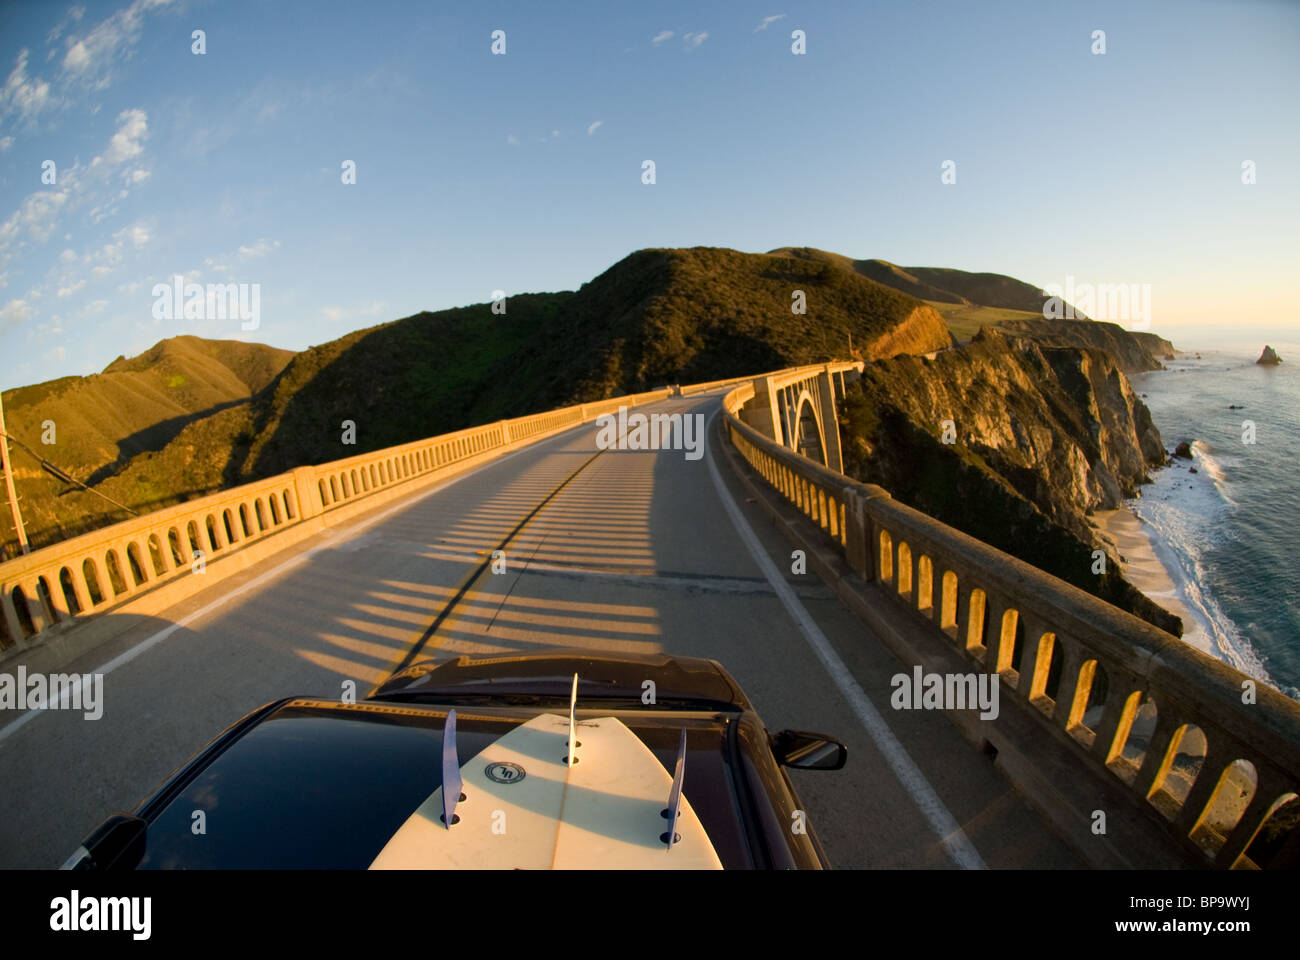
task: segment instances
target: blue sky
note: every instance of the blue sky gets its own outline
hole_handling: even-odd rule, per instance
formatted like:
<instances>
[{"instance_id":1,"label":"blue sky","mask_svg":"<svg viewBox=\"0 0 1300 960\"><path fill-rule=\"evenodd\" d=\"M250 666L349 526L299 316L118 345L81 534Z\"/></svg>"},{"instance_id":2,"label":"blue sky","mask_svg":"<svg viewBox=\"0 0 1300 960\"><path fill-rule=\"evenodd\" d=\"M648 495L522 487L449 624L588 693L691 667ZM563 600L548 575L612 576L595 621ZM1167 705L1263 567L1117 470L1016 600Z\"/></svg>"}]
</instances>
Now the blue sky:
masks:
<instances>
[{"instance_id":1,"label":"blue sky","mask_svg":"<svg viewBox=\"0 0 1300 960\"><path fill-rule=\"evenodd\" d=\"M512 293L575 288L637 248L718 245L756 252L798 244L899 263L1004 272L1033 283L1150 284L1152 329L1192 346L1263 337L1300 341L1295 299L1300 205L1300 4L1275 2L971 3L416 3L134 1L113 3L11 3L0 8L0 379L5 388L98 369L177 333L251 339L297 350L396 317ZM154 319L152 286L179 273L197 283L259 283L261 327L245 334L237 321ZM491 31L506 31L506 55L491 54ZM356 184L341 184L342 161L356 161ZM806 32L806 55L790 52L794 29ZM205 30L206 54L192 54L192 30ZM656 162L656 184L640 182L645 159ZM43 161L56 162L57 182L41 183ZM940 182L945 160L956 163L956 183ZM1244 161L1255 163L1256 183L1242 184ZM1092 53L1097 29L1105 31L1106 54Z\"/></svg>"}]
</instances>

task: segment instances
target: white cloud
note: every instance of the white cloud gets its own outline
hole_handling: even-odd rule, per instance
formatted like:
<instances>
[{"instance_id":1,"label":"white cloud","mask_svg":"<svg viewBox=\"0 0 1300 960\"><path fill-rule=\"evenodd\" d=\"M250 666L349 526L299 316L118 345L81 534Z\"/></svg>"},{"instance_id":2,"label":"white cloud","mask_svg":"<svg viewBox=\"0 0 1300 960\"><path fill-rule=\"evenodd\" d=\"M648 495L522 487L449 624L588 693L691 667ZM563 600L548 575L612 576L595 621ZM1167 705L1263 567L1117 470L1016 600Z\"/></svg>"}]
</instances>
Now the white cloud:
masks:
<instances>
[{"instance_id":1,"label":"white cloud","mask_svg":"<svg viewBox=\"0 0 1300 960\"><path fill-rule=\"evenodd\" d=\"M786 16L785 14L764 17L754 31L755 32L766 30L771 23L778 21Z\"/></svg>"},{"instance_id":2,"label":"white cloud","mask_svg":"<svg viewBox=\"0 0 1300 960\"><path fill-rule=\"evenodd\" d=\"M674 36L674 31L664 30L651 39L651 43L656 46L658 46L670 39Z\"/></svg>"},{"instance_id":3,"label":"white cloud","mask_svg":"<svg viewBox=\"0 0 1300 960\"><path fill-rule=\"evenodd\" d=\"M24 300L13 300L0 309L0 331L12 326L17 326L26 322L30 319L31 315L30 309Z\"/></svg>"},{"instance_id":4,"label":"white cloud","mask_svg":"<svg viewBox=\"0 0 1300 960\"><path fill-rule=\"evenodd\" d=\"M143 25L143 16L148 10L167 5L170 0L136 0L129 7L115 12L78 39L70 35L65 39L66 51L61 64L65 83L82 83L93 91L101 91L113 81L112 71L115 61L129 59L134 53L134 48L139 41Z\"/></svg>"},{"instance_id":5,"label":"white cloud","mask_svg":"<svg viewBox=\"0 0 1300 960\"><path fill-rule=\"evenodd\" d=\"M506 139L508 145L515 146L519 146L519 141L517 137L513 134L509 134Z\"/></svg>"},{"instance_id":6,"label":"white cloud","mask_svg":"<svg viewBox=\"0 0 1300 960\"><path fill-rule=\"evenodd\" d=\"M0 137L0 153L7 152L14 142L14 137L10 136Z\"/></svg>"},{"instance_id":7,"label":"white cloud","mask_svg":"<svg viewBox=\"0 0 1300 960\"><path fill-rule=\"evenodd\" d=\"M61 22L47 34L46 43L55 44L62 38L64 49L53 82L27 74L31 50L24 48L19 51L4 86L0 90L0 124L18 121L30 126L42 113L88 99L92 102L84 104L92 115L98 112L100 93L113 82L113 70L116 64L132 58L141 35L145 13L168 4L171 0L135 0L129 6L114 13L79 37L63 32L80 24L85 12L84 6L73 6ZM51 63L58 50L56 46L48 52L47 63Z\"/></svg>"},{"instance_id":8,"label":"white cloud","mask_svg":"<svg viewBox=\"0 0 1300 960\"><path fill-rule=\"evenodd\" d=\"M84 280L70 281L68 286L62 286L57 289L56 293L56 297L63 298L70 296L78 291L85 286L86 281Z\"/></svg>"},{"instance_id":9,"label":"white cloud","mask_svg":"<svg viewBox=\"0 0 1300 960\"><path fill-rule=\"evenodd\" d=\"M63 362L66 358L66 348L59 346L51 349L43 355L42 360L47 363L58 362Z\"/></svg>"},{"instance_id":10,"label":"white cloud","mask_svg":"<svg viewBox=\"0 0 1300 960\"><path fill-rule=\"evenodd\" d=\"M120 246L128 240L135 249L139 249L147 245L151 237L149 227L138 222L114 233L113 238L117 243L116 249L120 250ZM106 247L106 252L110 249Z\"/></svg>"},{"instance_id":11,"label":"white cloud","mask_svg":"<svg viewBox=\"0 0 1300 960\"><path fill-rule=\"evenodd\" d=\"M101 279L112 272L112 268L105 266L97 266L92 269L92 274L97 279Z\"/></svg>"},{"instance_id":12,"label":"white cloud","mask_svg":"<svg viewBox=\"0 0 1300 960\"><path fill-rule=\"evenodd\" d=\"M603 125L604 120L596 120L587 127L587 135L590 136L594 133L596 129Z\"/></svg>"},{"instance_id":13,"label":"white cloud","mask_svg":"<svg viewBox=\"0 0 1300 960\"><path fill-rule=\"evenodd\" d=\"M49 239L56 227L59 213L68 200L68 193L51 191L39 191L28 196L21 206L0 228L0 262L4 259L9 247L19 242L24 234L34 242L42 243Z\"/></svg>"},{"instance_id":14,"label":"white cloud","mask_svg":"<svg viewBox=\"0 0 1300 960\"><path fill-rule=\"evenodd\" d=\"M147 117L143 110L127 109L119 115L120 125L103 154L94 158L88 167L74 163L59 170L57 186L30 194L10 217L0 225L0 287L7 285L7 266L26 242L43 243L59 228L59 219L89 204L87 216L93 225L118 212L116 204L128 194L128 188L148 179L149 173L129 164L143 153L142 141L147 137ZM147 230L137 224L130 238L137 248L149 239ZM114 188L108 183L123 166L122 186Z\"/></svg>"},{"instance_id":15,"label":"white cloud","mask_svg":"<svg viewBox=\"0 0 1300 960\"><path fill-rule=\"evenodd\" d=\"M20 50L4 86L0 90L0 122L15 118L29 123L46 110L58 105L59 101L51 92L49 83L39 78L29 78L27 74L29 51L25 48Z\"/></svg>"},{"instance_id":16,"label":"white cloud","mask_svg":"<svg viewBox=\"0 0 1300 960\"><path fill-rule=\"evenodd\" d=\"M237 256L243 261L258 259L281 247L279 241L270 241L260 238L251 245L238 247Z\"/></svg>"},{"instance_id":17,"label":"white cloud","mask_svg":"<svg viewBox=\"0 0 1300 960\"><path fill-rule=\"evenodd\" d=\"M63 67L78 72L83 72L89 66L91 59L89 51L83 41L78 41L68 50L63 62Z\"/></svg>"},{"instance_id":18,"label":"white cloud","mask_svg":"<svg viewBox=\"0 0 1300 960\"><path fill-rule=\"evenodd\" d=\"M137 108L125 110L119 114L118 120L121 125L110 141L109 147L104 154L92 160L91 166L95 167L102 163L106 163L116 166L136 157L143 152L142 142L148 135L147 113Z\"/></svg>"},{"instance_id":19,"label":"white cloud","mask_svg":"<svg viewBox=\"0 0 1300 960\"><path fill-rule=\"evenodd\" d=\"M46 38L46 44L52 44L56 42L70 23L80 21L85 13L86 7L79 5L71 7L62 21L49 31ZM48 57L52 57L57 51L51 50Z\"/></svg>"},{"instance_id":20,"label":"white cloud","mask_svg":"<svg viewBox=\"0 0 1300 960\"><path fill-rule=\"evenodd\" d=\"M701 32L697 33L687 33L683 35L684 46L688 50L698 48L710 35L706 32Z\"/></svg>"}]
</instances>

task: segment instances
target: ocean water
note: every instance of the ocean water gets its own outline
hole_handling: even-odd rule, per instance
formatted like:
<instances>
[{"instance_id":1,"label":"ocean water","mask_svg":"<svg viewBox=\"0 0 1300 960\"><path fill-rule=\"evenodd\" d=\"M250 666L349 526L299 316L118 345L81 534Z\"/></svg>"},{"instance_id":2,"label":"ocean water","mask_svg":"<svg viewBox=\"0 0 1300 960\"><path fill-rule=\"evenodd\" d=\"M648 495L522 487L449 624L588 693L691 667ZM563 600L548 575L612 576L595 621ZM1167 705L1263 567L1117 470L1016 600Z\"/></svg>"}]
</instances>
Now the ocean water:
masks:
<instances>
[{"instance_id":1,"label":"ocean water","mask_svg":"<svg viewBox=\"0 0 1300 960\"><path fill-rule=\"evenodd\" d=\"M1300 344L1272 344L1285 362L1276 368L1256 365L1262 343L1252 350L1193 350L1176 342L1185 352L1165 365L1170 369L1131 376L1132 385L1147 405L1168 451L1182 440L1193 441L1195 475L1183 459L1153 473L1153 483L1142 488L1142 496L1127 504L1148 526L1184 600L1200 624L1185 624L1187 639L1222 660L1300 700ZM1248 441L1250 424L1254 425L1254 443Z\"/></svg>"}]
</instances>

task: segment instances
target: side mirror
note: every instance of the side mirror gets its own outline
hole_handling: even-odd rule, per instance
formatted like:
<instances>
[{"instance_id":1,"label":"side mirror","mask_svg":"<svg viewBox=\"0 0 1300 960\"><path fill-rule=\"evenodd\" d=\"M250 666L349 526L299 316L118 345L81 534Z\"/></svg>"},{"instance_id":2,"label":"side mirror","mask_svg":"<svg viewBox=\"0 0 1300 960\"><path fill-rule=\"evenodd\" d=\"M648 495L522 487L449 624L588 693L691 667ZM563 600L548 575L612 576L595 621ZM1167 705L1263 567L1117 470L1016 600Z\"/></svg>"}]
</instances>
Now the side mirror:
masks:
<instances>
[{"instance_id":1,"label":"side mirror","mask_svg":"<svg viewBox=\"0 0 1300 960\"><path fill-rule=\"evenodd\" d=\"M821 734L802 731L784 730L772 737L772 750L778 764L792 768L810 770L838 770L844 767L847 759L847 748L839 742Z\"/></svg>"},{"instance_id":2,"label":"side mirror","mask_svg":"<svg viewBox=\"0 0 1300 960\"><path fill-rule=\"evenodd\" d=\"M93 832L62 867L67 870L132 870L141 860L146 848L147 822L141 818L120 812L108 818Z\"/></svg>"}]
</instances>

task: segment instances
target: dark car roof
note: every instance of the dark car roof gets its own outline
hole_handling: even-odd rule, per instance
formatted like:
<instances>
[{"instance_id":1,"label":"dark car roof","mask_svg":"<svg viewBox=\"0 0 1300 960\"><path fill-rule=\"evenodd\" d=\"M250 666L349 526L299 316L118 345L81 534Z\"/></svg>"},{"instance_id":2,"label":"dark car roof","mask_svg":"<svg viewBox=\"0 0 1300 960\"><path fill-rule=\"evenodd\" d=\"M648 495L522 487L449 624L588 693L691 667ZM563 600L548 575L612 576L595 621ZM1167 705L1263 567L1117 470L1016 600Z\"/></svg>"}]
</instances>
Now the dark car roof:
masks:
<instances>
[{"instance_id":1,"label":"dark car roof","mask_svg":"<svg viewBox=\"0 0 1300 960\"><path fill-rule=\"evenodd\" d=\"M646 680L654 682L654 701L675 706L686 704L752 709L739 686L716 661L701 658L635 653L606 654L562 652L506 656L463 656L440 663L418 663L394 674L372 694L372 698L383 699L415 694L428 699L447 694L463 698L476 692L494 696L515 693L569 697L573 674L579 675L578 701L607 698L643 700Z\"/></svg>"},{"instance_id":2,"label":"dark car roof","mask_svg":"<svg viewBox=\"0 0 1300 960\"><path fill-rule=\"evenodd\" d=\"M142 868L252 868L365 869L417 808L442 784L438 755L448 706L366 701L355 704L297 698L279 704L201 760L201 767L186 771L138 812L149 822ZM730 727L753 715L727 711L612 708L578 709L578 719L616 716L672 771L682 728L687 730L686 791L724 867L756 866L742 814L735 760L728 741L736 739ZM514 728L554 706L468 706L457 704L457 746L463 763ZM196 811L203 811L204 833L195 833Z\"/></svg>"}]
</instances>

